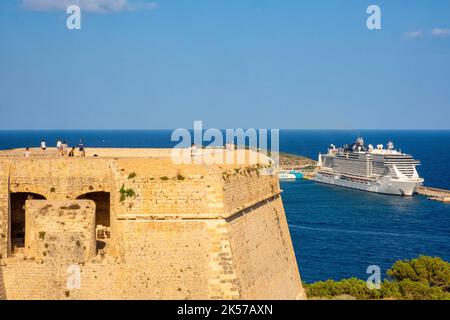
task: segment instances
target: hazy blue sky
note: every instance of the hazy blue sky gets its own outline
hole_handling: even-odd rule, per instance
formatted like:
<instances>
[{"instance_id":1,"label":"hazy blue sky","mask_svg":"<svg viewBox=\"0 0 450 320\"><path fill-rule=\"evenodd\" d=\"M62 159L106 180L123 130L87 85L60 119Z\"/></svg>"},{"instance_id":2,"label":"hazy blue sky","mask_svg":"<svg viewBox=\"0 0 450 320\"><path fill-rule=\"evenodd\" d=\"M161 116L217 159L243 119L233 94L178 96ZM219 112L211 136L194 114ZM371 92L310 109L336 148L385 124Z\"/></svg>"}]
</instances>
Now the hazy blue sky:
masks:
<instances>
[{"instance_id":1,"label":"hazy blue sky","mask_svg":"<svg viewBox=\"0 0 450 320\"><path fill-rule=\"evenodd\" d=\"M69 31L66 27L67 15L61 4L79 2L64 0L1 0L0 5L0 129L159 128L192 127L193 120L203 120L206 127L232 128L243 127L268 128L394 128L439 128L450 129L450 0L389 0L385 1L337 0L197 0L193 1L171 0L80 0L82 7L82 30ZM382 31L371 31L366 28L366 9L369 4L378 4L382 10Z\"/></svg>"}]
</instances>

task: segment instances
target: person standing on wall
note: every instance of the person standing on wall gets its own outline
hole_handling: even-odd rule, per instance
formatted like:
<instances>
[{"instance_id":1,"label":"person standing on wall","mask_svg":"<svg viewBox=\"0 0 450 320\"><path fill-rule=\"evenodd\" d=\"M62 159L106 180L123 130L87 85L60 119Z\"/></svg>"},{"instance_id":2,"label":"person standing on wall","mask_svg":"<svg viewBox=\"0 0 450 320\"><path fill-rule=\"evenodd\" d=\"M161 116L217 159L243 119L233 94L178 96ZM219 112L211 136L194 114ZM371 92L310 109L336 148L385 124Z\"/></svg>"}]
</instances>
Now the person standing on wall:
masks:
<instances>
[{"instance_id":1,"label":"person standing on wall","mask_svg":"<svg viewBox=\"0 0 450 320\"><path fill-rule=\"evenodd\" d=\"M80 156L84 157L85 155L85 148L83 144L81 139L80 138L79 148Z\"/></svg>"},{"instance_id":2,"label":"person standing on wall","mask_svg":"<svg viewBox=\"0 0 450 320\"><path fill-rule=\"evenodd\" d=\"M59 138L56 144L56 147L58 152L58 156L62 156L62 142Z\"/></svg>"},{"instance_id":3,"label":"person standing on wall","mask_svg":"<svg viewBox=\"0 0 450 320\"><path fill-rule=\"evenodd\" d=\"M46 149L46 142L43 138L40 143L41 148L44 152Z\"/></svg>"},{"instance_id":4,"label":"person standing on wall","mask_svg":"<svg viewBox=\"0 0 450 320\"><path fill-rule=\"evenodd\" d=\"M192 158L196 156L197 154L197 148L195 144L193 143L192 142L191 149L191 156Z\"/></svg>"},{"instance_id":5,"label":"person standing on wall","mask_svg":"<svg viewBox=\"0 0 450 320\"><path fill-rule=\"evenodd\" d=\"M66 141L63 141L62 146L62 155L65 156L67 151L68 145Z\"/></svg>"}]
</instances>

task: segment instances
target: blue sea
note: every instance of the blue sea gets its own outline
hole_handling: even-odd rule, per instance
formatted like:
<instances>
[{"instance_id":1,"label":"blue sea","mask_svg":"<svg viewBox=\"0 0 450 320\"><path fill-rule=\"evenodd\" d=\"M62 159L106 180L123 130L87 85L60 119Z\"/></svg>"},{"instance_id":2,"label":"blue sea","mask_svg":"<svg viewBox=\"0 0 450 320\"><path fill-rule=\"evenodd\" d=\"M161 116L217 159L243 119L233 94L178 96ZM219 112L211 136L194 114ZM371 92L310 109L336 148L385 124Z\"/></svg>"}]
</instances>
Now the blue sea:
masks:
<instances>
[{"instance_id":1,"label":"blue sea","mask_svg":"<svg viewBox=\"0 0 450 320\"><path fill-rule=\"evenodd\" d=\"M319 184L310 181L302 180L293 182L281 182L283 199L295 252L303 281L309 283L320 280L356 277L364 279L368 277L366 270L369 265L378 265L384 274L396 260L413 258L422 254L441 257L450 262L450 204L430 201L420 196L408 198L375 194L354 190ZM450 131L381 131L359 130L344 131L340 130L281 130L280 135L280 150L305 156L316 159L319 152L325 152L330 143L338 146L353 142L359 136L363 136L367 144L386 144L388 140L392 140L398 149L412 154L423 163L418 169L427 186L450 189ZM86 147L172 147L177 143L170 141L171 130L157 130L145 131L135 130L133 131L0 131L0 149L14 148L39 145L40 139L45 138L49 146L58 139L66 140L71 145L76 145L81 138Z\"/></svg>"}]
</instances>

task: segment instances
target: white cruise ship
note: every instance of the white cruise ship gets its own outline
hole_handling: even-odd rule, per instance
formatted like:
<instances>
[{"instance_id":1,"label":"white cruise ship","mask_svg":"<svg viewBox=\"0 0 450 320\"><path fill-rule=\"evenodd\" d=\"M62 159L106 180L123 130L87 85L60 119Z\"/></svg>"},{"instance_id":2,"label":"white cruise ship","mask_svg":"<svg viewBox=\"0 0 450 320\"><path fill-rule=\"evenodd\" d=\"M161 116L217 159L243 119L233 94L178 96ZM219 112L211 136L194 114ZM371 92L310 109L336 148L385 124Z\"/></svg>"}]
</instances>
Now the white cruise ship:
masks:
<instances>
[{"instance_id":1,"label":"white cruise ship","mask_svg":"<svg viewBox=\"0 0 450 320\"><path fill-rule=\"evenodd\" d=\"M316 174L314 181L373 192L387 194L406 196L410 196L414 194L417 187L423 184L424 179L420 177L415 167L421 164L419 161L413 159L411 155L395 150L392 142L388 142L386 150L383 145L379 145L375 148L371 145L366 147L362 138L358 138L356 143L339 148L331 145L326 155L319 154L319 170Z\"/></svg>"}]
</instances>

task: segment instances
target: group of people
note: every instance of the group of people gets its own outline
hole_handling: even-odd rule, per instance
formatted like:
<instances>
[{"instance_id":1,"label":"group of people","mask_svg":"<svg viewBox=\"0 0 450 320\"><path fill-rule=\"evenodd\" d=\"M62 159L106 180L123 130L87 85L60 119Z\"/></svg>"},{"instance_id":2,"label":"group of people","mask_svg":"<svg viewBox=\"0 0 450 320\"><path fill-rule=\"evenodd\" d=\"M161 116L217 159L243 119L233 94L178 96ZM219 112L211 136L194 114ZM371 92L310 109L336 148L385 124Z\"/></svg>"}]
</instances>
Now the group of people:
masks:
<instances>
[{"instance_id":1,"label":"group of people","mask_svg":"<svg viewBox=\"0 0 450 320\"><path fill-rule=\"evenodd\" d=\"M72 147L70 151L68 152L69 147L66 141L57 140L56 147L58 152L58 156L63 156L74 157L75 155L76 148ZM83 157L86 155L84 146L80 139L80 142L78 146L80 156ZM45 149L45 141L42 142L44 142L44 146L43 146L41 141L41 147L44 151Z\"/></svg>"},{"instance_id":2,"label":"group of people","mask_svg":"<svg viewBox=\"0 0 450 320\"><path fill-rule=\"evenodd\" d=\"M75 157L76 147L72 147L69 152L69 147L66 141L57 140L56 144L57 154L58 156L62 156ZM86 154L85 148L81 140L80 141L79 145L78 143L79 156L84 157ZM41 150L46 151L47 149L46 141L43 138L40 143L40 146ZM27 146L24 155L26 157L30 157L31 154L29 146L28 148Z\"/></svg>"}]
</instances>

